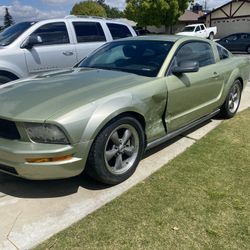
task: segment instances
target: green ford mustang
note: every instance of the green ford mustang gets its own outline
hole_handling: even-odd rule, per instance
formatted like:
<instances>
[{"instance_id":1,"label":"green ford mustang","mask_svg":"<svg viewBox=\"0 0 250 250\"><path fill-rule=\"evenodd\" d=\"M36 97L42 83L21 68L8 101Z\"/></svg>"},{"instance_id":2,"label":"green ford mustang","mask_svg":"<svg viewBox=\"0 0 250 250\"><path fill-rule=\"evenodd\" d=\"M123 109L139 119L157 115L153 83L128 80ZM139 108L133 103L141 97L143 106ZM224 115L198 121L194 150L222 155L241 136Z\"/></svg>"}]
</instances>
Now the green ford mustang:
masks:
<instances>
[{"instance_id":1,"label":"green ford mustang","mask_svg":"<svg viewBox=\"0 0 250 250\"><path fill-rule=\"evenodd\" d=\"M3 85L0 90L0 170L7 173L29 179L54 179L72 177L80 174L84 170L92 177L102 182L110 184L117 184L125 180L133 174L145 151L176 136L219 113L223 118L230 118L234 116L240 104L241 94L249 78L249 62L245 59L233 57L231 53L216 43L203 39L178 36L153 36L119 40L106 44L81 62L78 67L73 69L50 73Z\"/></svg>"}]
</instances>

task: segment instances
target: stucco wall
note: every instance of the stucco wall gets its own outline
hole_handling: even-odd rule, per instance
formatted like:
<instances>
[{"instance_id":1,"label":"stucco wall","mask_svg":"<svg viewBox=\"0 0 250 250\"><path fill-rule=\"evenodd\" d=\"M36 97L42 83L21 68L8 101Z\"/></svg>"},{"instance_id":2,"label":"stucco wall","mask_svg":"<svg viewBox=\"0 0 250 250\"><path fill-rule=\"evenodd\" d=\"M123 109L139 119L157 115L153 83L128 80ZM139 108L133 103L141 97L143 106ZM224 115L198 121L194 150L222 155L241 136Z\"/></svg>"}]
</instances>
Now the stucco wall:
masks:
<instances>
[{"instance_id":1,"label":"stucco wall","mask_svg":"<svg viewBox=\"0 0 250 250\"><path fill-rule=\"evenodd\" d=\"M212 26L217 26L218 33L217 36L219 38L235 33L244 32L249 32L250 34L250 17L248 18L229 19L228 19L212 21Z\"/></svg>"}]
</instances>

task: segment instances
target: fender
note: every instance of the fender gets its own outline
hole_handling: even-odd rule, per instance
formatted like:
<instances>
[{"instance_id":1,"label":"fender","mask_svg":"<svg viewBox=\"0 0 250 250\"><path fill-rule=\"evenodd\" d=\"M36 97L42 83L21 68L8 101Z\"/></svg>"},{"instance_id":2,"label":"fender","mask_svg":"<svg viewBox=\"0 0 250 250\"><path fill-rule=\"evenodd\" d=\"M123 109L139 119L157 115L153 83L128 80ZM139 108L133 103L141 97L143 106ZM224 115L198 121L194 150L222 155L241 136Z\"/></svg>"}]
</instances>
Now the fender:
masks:
<instances>
[{"instance_id":1,"label":"fender","mask_svg":"<svg viewBox=\"0 0 250 250\"><path fill-rule=\"evenodd\" d=\"M113 118L125 112L137 112L133 106L132 103L132 98L131 94L123 94L114 98L109 98L99 103L89 120L85 128L81 138L81 142L94 140L97 135L105 125L109 123Z\"/></svg>"},{"instance_id":2,"label":"fender","mask_svg":"<svg viewBox=\"0 0 250 250\"><path fill-rule=\"evenodd\" d=\"M0 71L5 71L10 73L14 75L19 78L23 78L27 76L20 67L15 64L1 60L0 61ZM25 66L26 68L26 65Z\"/></svg>"}]
</instances>

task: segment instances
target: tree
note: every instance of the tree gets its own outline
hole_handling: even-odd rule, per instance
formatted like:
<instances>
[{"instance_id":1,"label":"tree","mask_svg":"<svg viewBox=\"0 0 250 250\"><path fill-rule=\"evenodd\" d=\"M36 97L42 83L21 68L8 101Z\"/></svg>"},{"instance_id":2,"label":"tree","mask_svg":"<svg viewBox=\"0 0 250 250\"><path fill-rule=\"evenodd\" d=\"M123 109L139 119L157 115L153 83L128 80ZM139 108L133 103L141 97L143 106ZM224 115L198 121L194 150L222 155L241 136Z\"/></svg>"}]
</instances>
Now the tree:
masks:
<instances>
[{"instance_id":1,"label":"tree","mask_svg":"<svg viewBox=\"0 0 250 250\"><path fill-rule=\"evenodd\" d=\"M9 13L8 8L5 8L4 24L5 29L6 28L14 24L13 18L12 17Z\"/></svg>"},{"instance_id":2,"label":"tree","mask_svg":"<svg viewBox=\"0 0 250 250\"><path fill-rule=\"evenodd\" d=\"M175 24L180 16L187 8L190 0L154 0L156 1L148 0L127 0L127 5L125 11L125 16L129 19L136 21L138 25L144 27L149 25L153 25L158 27L162 25L171 26Z\"/></svg>"},{"instance_id":3,"label":"tree","mask_svg":"<svg viewBox=\"0 0 250 250\"><path fill-rule=\"evenodd\" d=\"M107 14L105 10L101 5L96 2L94 2L90 0L82 2L81 2L74 5L71 11L71 14L76 15L83 15L94 16L107 17Z\"/></svg>"},{"instance_id":4,"label":"tree","mask_svg":"<svg viewBox=\"0 0 250 250\"><path fill-rule=\"evenodd\" d=\"M118 10L120 9L113 7L111 7L105 3L105 0L97 0L97 3L101 5L105 10L107 14L107 17L112 18L119 18L123 17L123 12L121 11Z\"/></svg>"}]
</instances>

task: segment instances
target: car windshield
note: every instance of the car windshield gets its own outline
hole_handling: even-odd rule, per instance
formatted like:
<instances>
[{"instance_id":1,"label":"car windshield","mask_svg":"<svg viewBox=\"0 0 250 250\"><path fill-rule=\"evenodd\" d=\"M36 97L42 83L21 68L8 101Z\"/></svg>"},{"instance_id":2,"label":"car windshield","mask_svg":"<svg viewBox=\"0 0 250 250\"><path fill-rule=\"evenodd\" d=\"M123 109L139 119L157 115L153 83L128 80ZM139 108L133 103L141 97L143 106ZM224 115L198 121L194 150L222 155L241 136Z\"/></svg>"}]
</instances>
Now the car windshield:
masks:
<instances>
[{"instance_id":1,"label":"car windshield","mask_svg":"<svg viewBox=\"0 0 250 250\"><path fill-rule=\"evenodd\" d=\"M6 46L10 44L15 41L18 37L30 27L34 24L36 23L34 22L23 22L14 25L6 29L0 33L0 46Z\"/></svg>"},{"instance_id":2,"label":"car windshield","mask_svg":"<svg viewBox=\"0 0 250 250\"><path fill-rule=\"evenodd\" d=\"M193 32L195 28L195 26L186 26L188 27L184 27L182 31L183 32Z\"/></svg>"},{"instance_id":3,"label":"car windshield","mask_svg":"<svg viewBox=\"0 0 250 250\"><path fill-rule=\"evenodd\" d=\"M165 41L134 40L118 41L109 43L105 45L81 62L79 67L96 68L100 69L122 71L136 74L149 77L156 77L161 67L173 44L173 42Z\"/></svg>"}]
</instances>

